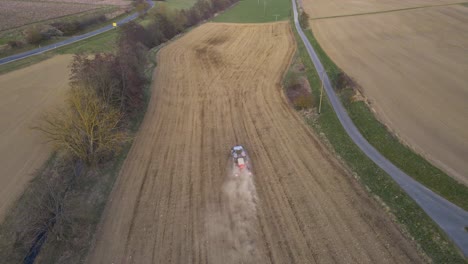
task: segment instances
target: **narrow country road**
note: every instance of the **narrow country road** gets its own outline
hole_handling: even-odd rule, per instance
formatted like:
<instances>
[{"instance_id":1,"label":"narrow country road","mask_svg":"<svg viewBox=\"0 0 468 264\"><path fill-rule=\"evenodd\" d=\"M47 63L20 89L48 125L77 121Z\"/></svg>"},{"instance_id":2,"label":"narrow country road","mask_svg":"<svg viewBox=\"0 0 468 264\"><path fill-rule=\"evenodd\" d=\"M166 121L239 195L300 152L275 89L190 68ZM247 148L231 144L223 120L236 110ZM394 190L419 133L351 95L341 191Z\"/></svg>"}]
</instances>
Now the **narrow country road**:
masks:
<instances>
[{"instance_id":1,"label":"narrow country road","mask_svg":"<svg viewBox=\"0 0 468 264\"><path fill-rule=\"evenodd\" d=\"M456 244L466 257L468 254L468 233L465 229L468 225L468 212L453 204L427 188L406 174L394 165L378 152L360 133L348 115L334 91L322 64L299 24L296 1L292 0L295 26L318 73L325 73L319 75L324 84L325 90L334 109L341 123L348 134L359 148L373 161L396 181L405 191L409 196L413 198L416 202L445 232L452 241Z\"/></svg>"},{"instance_id":2,"label":"narrow country road","mask_svg":"<svg viewBox=\"0 0 468 264\"><path fill-rule=\"evenodd\" d=\"M80 41L103 33L113 29L114 28L112 25L108 25L99 29L80 35L71 37L65 40L55 43L42 47L34 49L21 53L13 55L0 59L0 65L6 64L15 61L23 59L49 51L58 48ZM138 17L138 13L135 13L122 19L116 22L118 26L122 25L131 21ZM151 9L155 4L149 0L147 1Z\"/></svg>"}]
</instances>

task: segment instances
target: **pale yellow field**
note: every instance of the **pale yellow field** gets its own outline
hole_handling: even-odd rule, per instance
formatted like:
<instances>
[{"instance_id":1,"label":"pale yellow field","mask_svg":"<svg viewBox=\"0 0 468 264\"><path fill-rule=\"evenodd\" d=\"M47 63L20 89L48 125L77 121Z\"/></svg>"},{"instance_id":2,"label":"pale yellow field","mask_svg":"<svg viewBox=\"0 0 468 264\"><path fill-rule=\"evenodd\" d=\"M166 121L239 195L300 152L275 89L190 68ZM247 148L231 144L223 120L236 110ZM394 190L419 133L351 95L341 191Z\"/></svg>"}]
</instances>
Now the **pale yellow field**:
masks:
<instances>
[{"instance_id":1,"label":"pale yellow field","mask_svg":"<svg viewBox=\"0 0 468 264\"><path fill-rule=\"evenodd\" d=\"M329 17L377 12L385 12L393 10L407 9L443 5L452 4L456 3L467 2L462 0L302 0L305 11L309 14L311 18Z\"/></svg>"},{"instance_id":2,"label":"pale yellow field","mask_svg":"<svg viewBox=\"0 0 468 264\"><path fill-rule=\"evenodd\" d=\"M63 102L65 92L68 87L68 66L72 57L68 55L61 55L26 68L14 71L0 76L0 222L3 221L5 214L12 204L22 193L26 185L32 178L34 172L39 169L49 156L51 149L37 131L32 131L31 127L37 125L37 121L45 111L49 110Z\"/></svg>"},{"instance_id":3,"label":"pale yellow field","mask_svg":"<svg viewBox=\"0 0 468 264\"><path fill-rule=\"evenodd\" d=\"M371 102L380 119L404 141L435 164L460 181L468 185L468 21L468 8L461 5L449 5L384 13L311 20L311 26L320 44L337 65L361 85L365 95ZM321 9L316 12L319 16L340 14L344 12L331 6L329 1L306 0L306 7L312 10L315 3ZM348 13L356 12L351 5ZM341 0L344 9L348 1ZM404 6L406 1L394 1ZM411 1L416 2L432 3L435 1ZM373 1L359 1L371 3Z\"/></svg>"}]
</instances>

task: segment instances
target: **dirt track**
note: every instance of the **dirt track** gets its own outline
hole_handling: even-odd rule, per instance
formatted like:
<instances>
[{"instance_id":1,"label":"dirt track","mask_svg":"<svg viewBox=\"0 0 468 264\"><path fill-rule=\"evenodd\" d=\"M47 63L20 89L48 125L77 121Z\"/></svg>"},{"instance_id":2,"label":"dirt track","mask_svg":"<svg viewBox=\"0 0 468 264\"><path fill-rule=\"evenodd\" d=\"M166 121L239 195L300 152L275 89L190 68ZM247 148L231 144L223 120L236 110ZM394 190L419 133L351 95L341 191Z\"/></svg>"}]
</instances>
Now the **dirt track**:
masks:
<instances>
[{"instance_id":1,"label":"dirt track","mask_svg":"<svg viewBox=\"0 0 468 264\"><path fill-rule=\"evenodd\" d=\"M113 191L98 232L96 244L88 259L90 263L373 263L421 263L414 247L405 239L383 211L339 165L286 102L279 83L294 51L293 39L288 23L245 25L207 23L161 50L149 109ZM236 144L243 144L249 151L253 164L253 182L245 175L239 180L228 177L229 149Z\"/></svg>"},{"instance_id":2,"label":"dirt track","mask_svg":"<svg viewBox=\"0 0 468 264\"><path fill-rule=\"evenodd\" d=\"M68 66L72 57L68 55L61 55L26 68L14 71L0 76L0 166L1 170L0 177L0 222L3 221L6 211L24 190L25 186L32 178L33 174L46 160L50 154L50 147L46 145L38 132L31 130L38 118L46 111L60 104L64 99L65 92L68 86Z\"/></svg>"},{"instance_id":3,"label":"dirt track","mask_svg":"<svg viewBox=\"0 0 468 264\"><path fill-rule=\"evenodd\" d=\"M468 114L468 58L467 54L468 40L468 8L460 5L446 6L400 11L388 13L310 20L315 35L326 52L341 68L361 85L365 96L370 100L380 119L404 141L434 164L464 184L468 186L468 161L468 122L466 122ZM304 0L305 8L312 10L314 5L322 6L330 2L322 0ZM402 8L411 1L399 1L394 1L394 8ZM349 1L341 0L343 4L350 4L350 10L359 10L360 5L352 6ZM340 11L330 7L330 11L340 15Z\"/></svg>"}]
</instances>

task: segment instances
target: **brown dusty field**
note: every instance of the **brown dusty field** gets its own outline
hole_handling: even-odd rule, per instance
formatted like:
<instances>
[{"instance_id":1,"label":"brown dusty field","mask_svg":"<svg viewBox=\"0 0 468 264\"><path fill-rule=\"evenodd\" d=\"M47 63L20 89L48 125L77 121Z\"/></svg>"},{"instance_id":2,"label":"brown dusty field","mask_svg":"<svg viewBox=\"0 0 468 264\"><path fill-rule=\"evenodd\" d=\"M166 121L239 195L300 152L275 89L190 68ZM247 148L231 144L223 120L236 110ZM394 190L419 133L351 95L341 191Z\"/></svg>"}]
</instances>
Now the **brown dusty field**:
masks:
<instances>
[{"instance_id":1,"label":"brown dusty field","mask_svg":"<svg viewBox=\"0 0 468 264\"><path fill-rule=\"evenodd\" d=\"M320 44L335 63L359 83L365 95L372 103L371 107L375 110L380 119L405 142L432 162L462 183L468 185L468 121L468 8L460 5L451 5L386 13L325 19L311 20L313 31Z\"/></svg>"},{"instance_id":2,"label":"brown dusty field","mask_svg":"<svg viewBox=\"0 0 468 264\"><path fill-rule=\"evenodd\" d=\"M160 51L150 104L144 120L114 187L97 234L97 241L88 258L89 263L358 263L418 263L422 261L413 245L406 240L385 212L339 164L286 101L279 83L296 49L289 23L259 24L223 24L209 23L197 28ZM229 169L232 165L229 156L230 147L240 143L248 149L252 161L254 177L243 173L239 178L233 177Z\"/></svg>"},{"instance_id":3,"label":"brown dusty field","mask_svg":"<svg viewBox=\"0 0 468 264\"><path fill-rule=\"evenodd\" d=\"M459 3L468 1L458 0L413 0L409 1L405 0L351 0L302 0L304 9L310 16L310 18L315 18L352 15L358 14L378 12L385 12L393 10L408 9L432 6L445 5Z\"/></svg>"},{"instance_id":4,"label":"brown dusty field","mask_svg":"<svg viewBox=\"0 0 468 264\"><path fill-rule=\"evenodd\" d=\"M95 9L99 7L95 5L76 4L64 3L40 2L10 1L0 0L0 31L18 27L36 22L65 16L83 12Z\"/></svg>"},{"instance_id":5,"label":"brown dusty field","mask_svg":"<svg viewBox=\"0 0 468 264\"><path fill-rule=\"evenodd\" d=\"M26 68L14 71L0 76L0 166L1 170L0 177L0 222L4 220L5 214L14 201L22 194L26 185L32 178L33 174L49 158L51 149L44 143L45 141L38 132L31 129L43 113L55 106L59 105L63 98L68 86L68 70L67 66L71 61L71 55L61 55Z\"/></svg>"}]
</instances>

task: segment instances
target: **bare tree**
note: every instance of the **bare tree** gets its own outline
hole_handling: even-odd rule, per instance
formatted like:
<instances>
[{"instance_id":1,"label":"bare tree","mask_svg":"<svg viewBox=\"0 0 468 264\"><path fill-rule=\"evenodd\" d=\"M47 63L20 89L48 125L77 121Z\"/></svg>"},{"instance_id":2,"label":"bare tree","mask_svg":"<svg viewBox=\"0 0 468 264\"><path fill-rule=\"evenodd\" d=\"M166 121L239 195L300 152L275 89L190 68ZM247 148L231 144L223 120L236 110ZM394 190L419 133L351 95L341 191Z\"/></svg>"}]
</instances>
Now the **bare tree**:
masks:
<instances>
[{"instance_id":1,"label":"bare tree","mask_svg":"<svg viewBox=\"0 0 468 264\"><path fill-rule=\"evenodd\" d=\"M128 136L120 128L121 115L119 111L103 102L98 98L93 90L80 87L80 88L75 87L70 92L68 98L68 107L59 111L51 112L43 116L41 125L36 128L44 133L47 138L56 145L59 150L63 150L89 165L95 165L103 159L111 155L120 148L123 142L128 141Z\"/></svg>"}]
</instances>

